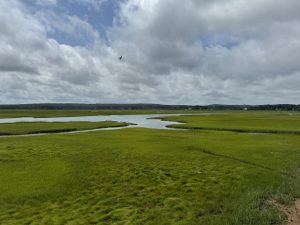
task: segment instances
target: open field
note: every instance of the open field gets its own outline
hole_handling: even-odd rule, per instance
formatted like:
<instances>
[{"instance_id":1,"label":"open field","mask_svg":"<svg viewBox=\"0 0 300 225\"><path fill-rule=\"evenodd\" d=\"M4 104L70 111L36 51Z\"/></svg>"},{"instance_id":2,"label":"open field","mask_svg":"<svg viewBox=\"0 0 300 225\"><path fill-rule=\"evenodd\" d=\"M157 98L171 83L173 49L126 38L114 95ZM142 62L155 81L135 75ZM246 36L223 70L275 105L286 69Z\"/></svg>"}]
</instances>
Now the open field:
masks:
<instances>
[{"instance_id":1,"label":"open field","mask_svg":"<svg viewBox=\"0 0 300 225\"><path fill-rule=\"evenodd\" d=\"M29 117L35 117L39 118L56 117L61 117L82 116L86 116L109 115L121 115L144 114L167 114L186 113L187 111L173 110L0 110L0 118L6 118ZM193 113L198 111L188 111L188 114L189 113Z\"/></svg>"},{"instance_id":2,"label":"open field","mask_svg":"<svg viewBox=\"0 0 300 225\"><path fill-rule=\"evenodd\" d=\"M272 202L287 205L293 203L294 198L300 198L300 136L292 134L265 134L204 130L159 130L139 128L126 128L121 130L99 131L92 133L53 135L34 137L2 137L0 144L0 225L47 224L52 225L97 224L158 225L162 224L193 225L253 225L286 224L286 217ZM279 129L275 123L267 122L267 118L273 118L273 114L261 113L261 122L256 122L260 114L236 113L230 119L235 125L229 128L244 129ZM288 115L276 116L276 123L282 120L281 127L288 126L285 130L293 130L297 128L297 122L284 122L292 120ZM188 125L197 127L204 116L178 117L176 120L190 119ZM210 125L227 129L227 125L218 121ZM297 121L299 116L291 116Z\"/></svg>"},{"instance_id":3,"label":"open field","mask_svg":"<svg viewBox=\"0 0 300 225\"><path fill-rule=\"evenodd\" d=\"M235 112L227 113L214 114L190 115L174 116L166 117L163 119L173 121L182 122L185 124L172 125L169 127L180 128L197 129L227 131L252 132L257 132L274 133L278 132L287 133L300 133L300 113L288 112L245 112L241 113Z\"/></svg>"},{"instance_id":4,"label":"open field","mask_svg":"<svg viewBox=\"0 0 300 225\"><path fill-rule=\"evenodd\" d=\"M127 123L107 121L102 122L34 122L30 123L26 122L11 123L5 124L0 124L0 135L17 135L28 134L49 133L56 133L63 132L78 131L95 129L113 127L120 127L127 126Z\"/></svg>"}]
</instances>

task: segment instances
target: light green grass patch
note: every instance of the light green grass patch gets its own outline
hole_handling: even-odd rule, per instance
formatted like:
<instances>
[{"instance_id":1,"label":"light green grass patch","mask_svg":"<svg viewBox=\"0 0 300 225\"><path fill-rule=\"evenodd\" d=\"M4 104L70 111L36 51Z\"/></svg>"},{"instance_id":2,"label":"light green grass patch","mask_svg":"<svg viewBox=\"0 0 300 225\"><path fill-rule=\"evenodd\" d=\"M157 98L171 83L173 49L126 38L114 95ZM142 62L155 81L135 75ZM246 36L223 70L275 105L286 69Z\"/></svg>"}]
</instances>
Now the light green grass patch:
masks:
<instances>
[{"instance_id":1,"label":"light green grass patch","mask_svg":"<svg viewBox=\"0 0 300 225\"><path fill-rule=\"evenodd\" d=\"M0 162L0 198L4 199L7 198L15 198L36 197L49 194L56 193L62 191L60 188L64 182L68 180L71 174L71 167L65 161L57 159L53 159L39 162L37 161L19 161L6 163Z\"/></svg>"}]
</instances>

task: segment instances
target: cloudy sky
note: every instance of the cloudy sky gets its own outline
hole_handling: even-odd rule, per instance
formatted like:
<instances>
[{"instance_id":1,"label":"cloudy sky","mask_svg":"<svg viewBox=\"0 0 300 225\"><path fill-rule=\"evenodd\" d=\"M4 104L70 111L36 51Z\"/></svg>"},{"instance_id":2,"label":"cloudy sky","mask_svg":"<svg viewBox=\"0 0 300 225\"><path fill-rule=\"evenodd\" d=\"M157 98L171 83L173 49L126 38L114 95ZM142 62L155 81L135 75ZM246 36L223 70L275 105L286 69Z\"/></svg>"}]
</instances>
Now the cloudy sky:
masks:
<instances>
[{"instance_id":1,"label":"cloudy sky","mask_svg":"<svg viewBox=\"0 0 300 225\"><path fill-rule=\"evenodd\" d=\"M300 103L300 0L294 0L158 0L0 0L0 104L19 103L64 102L101 103L152 103L175 104L253 104Z\"/></svg>"}]
</instances>

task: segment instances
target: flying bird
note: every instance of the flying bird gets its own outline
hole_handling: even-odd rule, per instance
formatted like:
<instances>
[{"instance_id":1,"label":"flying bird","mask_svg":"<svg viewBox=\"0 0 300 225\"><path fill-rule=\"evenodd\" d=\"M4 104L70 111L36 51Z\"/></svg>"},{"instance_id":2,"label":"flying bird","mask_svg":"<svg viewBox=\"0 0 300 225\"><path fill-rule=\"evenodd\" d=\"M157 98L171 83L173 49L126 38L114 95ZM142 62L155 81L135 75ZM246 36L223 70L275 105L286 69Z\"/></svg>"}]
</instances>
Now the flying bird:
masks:
<instances>
[{"instance_id":1,"label":"flying bird","mask_svg":"<svg viewBox=\"0 0 300 225\"><path fill-rule=\"evenodd\" d=\"M123 56L121 56L120 55L119 60L122 60Z\"/></svg>"}]
</instances>

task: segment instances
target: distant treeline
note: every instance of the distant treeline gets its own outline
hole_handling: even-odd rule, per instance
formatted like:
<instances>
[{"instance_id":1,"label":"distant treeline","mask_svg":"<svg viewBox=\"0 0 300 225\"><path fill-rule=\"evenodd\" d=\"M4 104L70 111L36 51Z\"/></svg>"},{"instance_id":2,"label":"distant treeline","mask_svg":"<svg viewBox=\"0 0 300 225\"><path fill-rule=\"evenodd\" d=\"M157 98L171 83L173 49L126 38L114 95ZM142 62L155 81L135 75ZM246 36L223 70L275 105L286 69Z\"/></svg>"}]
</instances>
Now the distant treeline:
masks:
<instances>
[{"instance_id":1,"label":"distant treeline","mask_svg":"<svg viewBox=\"0 0 300 225\"><path fill-rule=\"evenodd\" d=\"M110 110L149 110L153 109L160 110L266 110L289 111L300 111L300 105L287 104L269 105L224 105L218 104L202 106L200 105L172 105L150 104L84 104L70 103L66 104L60 103L46 103L44 104L26 104L4 105L0 105L0 110L3 109L34 110L99 110L103 109Z\"/></svg>"}]
</instances>

